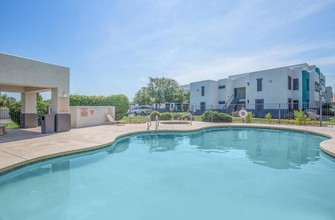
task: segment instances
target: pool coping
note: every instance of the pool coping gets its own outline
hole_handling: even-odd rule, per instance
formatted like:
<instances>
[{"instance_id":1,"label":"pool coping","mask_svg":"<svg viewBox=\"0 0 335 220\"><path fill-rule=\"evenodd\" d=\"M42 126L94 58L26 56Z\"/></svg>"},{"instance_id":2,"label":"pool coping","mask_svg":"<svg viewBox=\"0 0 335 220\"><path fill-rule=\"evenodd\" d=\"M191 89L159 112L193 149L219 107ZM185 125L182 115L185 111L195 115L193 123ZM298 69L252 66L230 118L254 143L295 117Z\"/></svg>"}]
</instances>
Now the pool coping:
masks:
<instances>
[{"instance_id":1,"label":"pool coping","mask_svg":"<svg viewBox=\"0 0 335 220\"><path fill-rule=\"evenodd\" d=\"M212 128L258 128L265 129L284 130L301 132L314 134L330 138L320 143L320 149L327 154L335 158L335 130L330 132L320 131L323 128L319 127L306 127L281 125L267 124L240 124L236 123L232 124L222 123L206 123L198 127L189 127L186 129L169 129L169 128L161 130L147 130L127 131L117 135L110 141L103 144L85 147L79 149L67 150L60 151L56 153L52 153L28 159L22 158L23 160L19 162L15 162L9 165L0 168L0 175L2 175L29 165L47 160L52 159L59 157L82 153L100 149L111 145L115 143L118 139L131 135L150 133L174 132L178 132L182 133L187 132L191 132L204 130ZM90 127L93 129L96 127Z\"/></svg>"}]
</instances>

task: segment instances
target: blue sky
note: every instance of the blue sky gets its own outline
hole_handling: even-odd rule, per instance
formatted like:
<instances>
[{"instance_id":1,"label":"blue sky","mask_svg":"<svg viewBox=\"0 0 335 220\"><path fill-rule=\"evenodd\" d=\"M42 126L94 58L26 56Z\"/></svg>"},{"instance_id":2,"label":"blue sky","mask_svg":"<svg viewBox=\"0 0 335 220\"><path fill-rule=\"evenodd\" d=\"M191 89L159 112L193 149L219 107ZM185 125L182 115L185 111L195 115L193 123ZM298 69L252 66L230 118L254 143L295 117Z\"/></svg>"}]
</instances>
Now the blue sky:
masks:
<instances>
[{"instance_id":1,"label":"blue sky","mask_svg":"<svg viewBox=\"0 0 335 220\"><path fill-rule=\"evenodd\" d=\"M138 89L147 84L149 76L174 78L181 84L187 84L193 81L224 78L229 75L307 62L318 66L326 76L326 83L335 88L335 0L314 0L256 1L250 0L240 1L212 0L208 1L196 0L168 0L164 1L152 0L134 1L122 0L118 1L106 0L55 0L0 0L0 52L44 61L70 67L71 71L71 94L97 95L126 94L131 100Z\"/></svg>"}]
</instances>

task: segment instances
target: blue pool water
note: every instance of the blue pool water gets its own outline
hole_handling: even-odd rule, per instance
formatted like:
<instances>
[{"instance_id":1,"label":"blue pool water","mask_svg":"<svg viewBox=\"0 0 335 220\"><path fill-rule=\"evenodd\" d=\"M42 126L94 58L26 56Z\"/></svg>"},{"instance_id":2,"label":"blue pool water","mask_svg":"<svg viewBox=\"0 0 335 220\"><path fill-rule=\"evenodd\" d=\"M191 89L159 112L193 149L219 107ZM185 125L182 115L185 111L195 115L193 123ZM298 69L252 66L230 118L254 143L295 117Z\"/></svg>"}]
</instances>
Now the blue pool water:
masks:
<instances>
[{"instance_id":1,"label":"blue pool water","mask_svg":"<svg viewBox=\"0 0 335 220\"><path fill-rule=\"evenodd\" d=\"M335 219L335 160L320 151L319 146L325 137L303 133L276 130L254 129L239 129L212 129L188 133L150 133L126 137L118 140L114 145L97 151L59 158L34 164L0 176L0 220L32 219L36 220L71 219L90 220L94 219L141 220L191 220L204 219L208 220L237 219L295 219L312 220Z\"/></svg>"}]
</instances>

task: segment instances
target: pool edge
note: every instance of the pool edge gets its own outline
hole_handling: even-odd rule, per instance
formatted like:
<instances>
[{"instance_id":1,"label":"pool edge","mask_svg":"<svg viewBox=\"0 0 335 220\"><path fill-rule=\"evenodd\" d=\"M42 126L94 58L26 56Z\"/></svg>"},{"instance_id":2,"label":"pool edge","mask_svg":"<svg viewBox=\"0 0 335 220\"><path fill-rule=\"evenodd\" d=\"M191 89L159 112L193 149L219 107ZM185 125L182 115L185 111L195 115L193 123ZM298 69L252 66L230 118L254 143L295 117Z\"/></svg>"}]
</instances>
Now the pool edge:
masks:
<instances>
[{"instance_id":1,"label":"pool edge","mask_svg":"<svg viewBox=\"0 0 335 220\"><path fill-rule=\"evenodd\" d=\"M300 128L298 127L286 127L273 125L253 124L223 124L221 123L215 124L205 126L198 128L192 128L184 130L171 129L159 130L144 130L129 132L124 133L116 136L113 141L107 143L74 150L69 150L51 154L47 154L42 156L29 159L0 168L0 175L2 175L32 164L39 162L64 156L87 152L97 150L111 145L115 143L119 139L127 136L139 134L151 133L174 132L182 133L187 132L199 131L208 129L213 128L258 128L265 129L284 130L301 132L319 135L330 139L320 142L320 149L327 154L335 158L335 150L331 148L335 145L335 136L317 131L312 131L305 127Z\"/></svg>"}]
</instances>

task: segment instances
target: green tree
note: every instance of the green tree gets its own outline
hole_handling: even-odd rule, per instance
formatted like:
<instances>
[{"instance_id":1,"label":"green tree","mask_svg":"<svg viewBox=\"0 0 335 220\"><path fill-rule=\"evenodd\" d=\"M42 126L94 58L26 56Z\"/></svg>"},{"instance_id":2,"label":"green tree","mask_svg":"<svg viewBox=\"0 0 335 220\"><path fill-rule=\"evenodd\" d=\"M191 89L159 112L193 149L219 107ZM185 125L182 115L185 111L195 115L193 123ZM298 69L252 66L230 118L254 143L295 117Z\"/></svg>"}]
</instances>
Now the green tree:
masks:
<instances>
[{"instance_id":1,"label":"green tree","mask_svg":"<svg viewBox=\"0 0 335 220\"><path fill-rule=\"evenodd\" d=\"M138 91L135 95L133 102L140 105L147 105L154 104L154 102L152 98L150 96L148 92L148 88L146 87L142 87L142 89Z\"/></svg>"},{"instance_id":2,"label":"green tree","mask_svg":"<svg viewBox=\"0 0 335 220\"><path fill-rule=\"evenodd\" d=\"M182 103L184 99L184 94L183 90L179 85L176 80L162 77L163 78L158 78L149 77L149 82L147 86L142 88L141 90L137 92L134 99L134 103L143 105L146 104L157 104L159 108L159 106L164 103Z\"/></svg>"},{"instance_id":3,"label":"green tree","mask_svg":"<svg viewBox=\"0 0 335 220\"><path fill-rule=\"evenodd\" d=\"M4 106L9 107L11 103L17 102L15 101L17 100L13 97L7 96L7 94L1 95L0 93L0 106Z\"/></svg>"}]
</instances>

